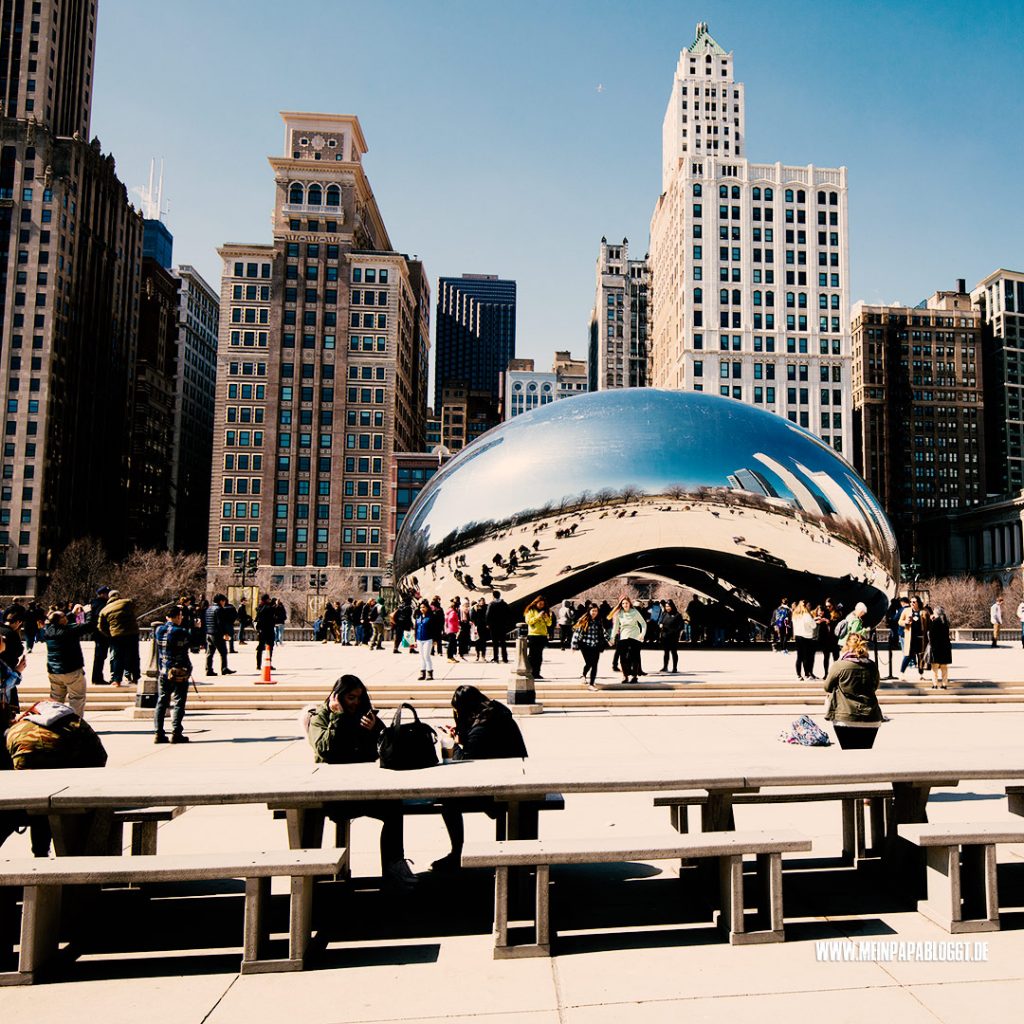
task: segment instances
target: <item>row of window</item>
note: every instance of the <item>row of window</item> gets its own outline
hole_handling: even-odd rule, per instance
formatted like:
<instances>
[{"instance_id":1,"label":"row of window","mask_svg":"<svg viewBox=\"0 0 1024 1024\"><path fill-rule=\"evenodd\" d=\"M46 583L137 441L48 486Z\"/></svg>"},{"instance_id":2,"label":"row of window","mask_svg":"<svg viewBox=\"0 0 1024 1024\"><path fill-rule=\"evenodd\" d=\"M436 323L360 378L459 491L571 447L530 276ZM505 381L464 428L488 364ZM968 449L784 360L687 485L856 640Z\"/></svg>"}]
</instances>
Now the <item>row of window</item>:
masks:
<instances>
[{"instance_id":1,"label":"row of window","mask_svg":"<svg viewBox=\"0 0 1024 1024\"><path fill-rule=\"evenodd\" d=\"M785 352L792 354L808 354L808 338L785 338ZM755 335L753 339L753 351L772 353L776 351L775 337ZM841 339L819 339L819 352L823 355L841 355ZM741 351L742 335L733 335L730 342L730 335L720 335L720 348L724 350ZM694 333L692 347L697 350L704 350L704 333Z\"/></svg>"}]
</instances>

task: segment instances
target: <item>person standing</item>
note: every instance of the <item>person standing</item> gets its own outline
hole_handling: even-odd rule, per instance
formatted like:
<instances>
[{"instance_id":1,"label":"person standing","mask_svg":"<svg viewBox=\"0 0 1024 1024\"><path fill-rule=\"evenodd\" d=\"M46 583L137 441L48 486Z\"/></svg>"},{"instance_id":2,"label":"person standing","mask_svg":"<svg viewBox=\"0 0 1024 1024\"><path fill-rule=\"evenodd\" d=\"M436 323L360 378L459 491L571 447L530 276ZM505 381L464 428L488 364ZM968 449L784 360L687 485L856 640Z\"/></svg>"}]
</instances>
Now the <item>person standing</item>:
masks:
<instances>
[{"instance_id":1,"label":"person standing","mask_svg":"<svg viewBox=\"0 0 1024 1024\"><path fill-rule=\"evenodd\" d=\"M652 646L657 646L659 640L661 619L663 612L662 602L656 600L652 600L649 605L647 621L648 625L646 640Z\"/></svg>"},{"instance_id":2,"label":"person standing","mask_svg":"<svg viewBox=\"0 0 1024 1024\"><path fill-rule=\"evenodd\" d=\"M789 653L788 645L792 630L792 614L787 597L783 597L773 614L772 620L773 638L773 650L777 652Z\"/></svg>"},{"instance_id":3,"label":"person standing","mask_svg":"<svg viewBox=\"0 0 1024 1024\"><path fill-rule=\"evenodd\" d=\"M220 655L221 675L234 674L234 670L228 668L228 651L227 642L230 623L228 614L225 609L227 598L225 594L219 593L214 596L214 602L206 609L204 623L206 638L206 674L210 676L215 675L213 665L215 652Z\"/></svg>"},{"instance_id":4,"label":"person standing","mask_svg":"<svg viewBox=\"0 0 1024 1024\"><path fill-rule=\"evenodd\" d=\"M797 647L796 666L796 673L798 680L816 678L813 673L813 668L816 624L815 619L806 601L800 600L792 609L792 633Z\"/></svg>"},{"instance_id":5,"label":"person standing","mask_svg":"<svg viewBox=\"0 0 1024 1024\"><path fill-rule=\"evenodd\" d=\"M547 608L546 601L542 596L538 596L525 607L524 618L528 628L527 638L528 656L532 675L535 680L542 679L541 670L543 662L543 653L548 641L549 634L553 623L553 616Z\"/></svg>"},{"instance_id":6,"label":"person standing","mask_svg":"<svg viewBox=\"0 0 1024 1024\"><path fill-rule=\"evenodd\" d=\"M416 643L421 659L421 669L418 680L433 680L432 656L434 623L434 616L430 604L423 599L415 616L413 626Z\"/></svg>"},{"instance_id":7,"label":"person standing","mask_svg":"<svg viewBox=\"0 0 1024 1024\"><path fill-rule=\"evenodd\" d=\"M368 617L372 633L370 645L370 649L382 650L384 638L384 609L382 601L379 597L376 601L370 600Z\"/></svg>"},{"instance_id":8,"label":"person standing","mask_svg":"<svg viewBox=\"0 0 1024 1024\"><path fill-rule=\"evenodd\" d=\"M268 595L262 594L256 615L256 631L257 637L256 668L258 673L262 666L262 657L265 649L268 661L272 662L276 636L275 610L271 600Z\"/></svg>"},{"instance_id":9,"label":"person standing","mask_svg":"<svg viewBox=\"0 0 1024 1024\"><path fill-rule=\"evenodd\" d=\"M509 617L508 606L499 591L493 591L492 596L492 601L487 607L486 622L492 648L492 663L499 663L499 654L502 663L508 664L507 647L507 639Z\"/></svg>"},{"instance_id":10,"label":"person standing","mask_svg":"<svg viewBox=\"0 0 1024 1024\"><path fill-rule=\"evenodd\" d=\"M154 635L157 657L158 679L158 697L154 717L154 743L161 744L168 742L164 727L167 710L172 705L172 732L169 743L179 744L189 742L189 737L183 734L183 721L193 667L189 655L190 640L189 632L184 626L184 608L176 606L167 611L166 622L156 628Z\"/></svg>"},{"instance_id":11,"label":"person standing","mask_svg":"<svg viewBox=\"0 0 1024 1024\"><path fill-rule=\"evenodd\" d=\"M341 635L341 643L344 645L349 645L351 638L350 634L351 628L349 614L354 602L350 596L339 608L339 615Z\"/></svg>"},{"instance_id":12,"label":"person standing","mask_svg":"<svg viewBox=\"0 0 1024 1024\"><path fill-rule=\"evenodd\" d=\"M563 601L559 607L556 616L556 621L558 626L560 649L565 650L569 645L574 631L573 622L573 608L571 602L567 601Z\"/></svg>"},{"instance_id":13,"label":"person standing","mask_svg":"<svg viewBox=\"0 0 1024 1024\"><path fill-rule=\"evenodd\" d=\"M42 609L36 601L32 600L27 607L24 622L24 641L27 652L31 653L40 630L44 627L46 616ZM81 605L74 606L81 611Z\"/></svg>"},{"instance_id":14,"label":"person standing","mask_svg":"<svg viewBox=\"0 0 1024 1024\"><path fill-rule=\"evenodd\" d=\"M948 671L952 658L949 622L943 607L939 606L931 614L928 623L928 633L926 661L930 660L933 677L933 688L946 689L948 684Z\"/></svg>"},{"instance_id":15,"label":"person standing","mask_svg":"<svg viewBox=\"0 0 1024 1024\"><path fill-rule=\"evenodd\" d=\"M108 681L104 677L104 670L109 650L108 640L99 630L99 616L109 597L110 588L104 584L97 588L89 609L87 621L91 628L94 647L91 681L93 685L108 685Z\"/></svg>"},{"instance_id":16,"label":"person standing","mask_svg":"<svg viewBox=\"0 0 1024 1024\"><path fill-rule=\"evenodd\" d=\"M580 652L583 658L583 678L589 688L596 688L596 675L601 653L607 645L607 638L598 607L591 604L573 626L573 644Z\"/></svg>"},{"instance_id":17,"label":"person standing","mask_svg":"<svg viewBox=\"0 0 1024 1024\"><path fill-rule=\"evenodd\" d=\"M488 635L487 622L487 605L485 599L480 598L472 608L470 615L472 629L475 633L474 644L477 662L486 660L486 652Z\"/></svg>"},{"instance_id":18,"label":"person standing","mask_svg":"<svg viewBox=\"0 0 1024 1024\"><path fill-rule=\"evenodd\" d=\"M0 659L14 672L19 674L23 673L26 665L25 650L20 631L23 624L18 617L20 613L14 606L7 612L5 622L0 625L0 635L4 642L3 647L0 651Z\"/></svg>"},{"instance_id":19,"label":"person standing","mask_svg":"<svg viewBox=\"0 0 1024 1024\"><path fill-rule=\"evenodd\" d=\"M245 636L246 630L252 626L253 620L249 612L246 599L243 597L239 604L237 613L238 619L238 642L239 646L246 644Z\"/></svg>"},{"instance_id":20,"label":"person standing","mask_svg":"<svg viewBox=\"0 0 1024 1024\"><path fill-rule=\"evenodd\" d=\"M236 607L229 600L225 606L225 611L230 620L229 627L227 634L228 639L229 653L233 654L237 653L235 649L235 626L238 620L238 615Z\"/></svg>"},{"instance_id":21,"label":"person standing","mask_svg":"<svg viewBox=\"0 0 1024 1024\"><path fill-rule=\"evenodd\" d=\"M669 663L671 658L671 674L678 674L678 646L683 626L683 619L672 599L666 601L660 617L660 641L663 652L663 664L662 673L669 673Z\"/></svg>"},{"instance_id":22,"label":"person standing","mask_svg":"<svg viewBox=\"0 0 1024 1024\"><path fill-rule=\"evenodd\" d=\"M614 613L611 642L618 647L620 655L620 666L624 683L637 683L641 667L640 660L640 651L646 631L646 621L640 612L634 607L630 598L625 596L620 601Z\"/></svg>"},{"instance_id":23,"label":"person standing","mask_svg":"<svg viewBox=\"0 0 1024 1024\"><path fill-rule=\"evenodd\" d=\"M443 651L443 645L445 630L445 623L446 617L438 595L431 599L429 606L431 614L431 634L434 654L441 655Z\"/></svg>"},{"instance_id":24,"label":"person standing","mask_svg":"<svg viewBox=\"0 0 1024 1024\"><path fill-rule=\"evenodd\" d=\"M322 643L326 644L333 638L336 643L341 643L340 614L338 606L328 599L323 610L321 619L323 636Z\"/></svg>"},{"instance_id":25,"label":"person standing","mask_svg":"<svg viewBox=\"0 0 1024 1024\"><path fill-rule=\"evenodd\" d=\"M449 608L445 614L444 627L445 636L447 643L447 661L454 664L457 660L457 651L458 635L460 627L459 598L452 598L449 604Z\"/></svg>"},{"instance_id":26,"label":"person standing","mask_svg":"<svg viewBox=\"0 0 1024 1024\"><path fill-rule=\"evenodd\" d=\"M990 619L992 627L992 641L991 646L994 648L998 647L998 643L1003 622L1003 596L998 596L990 609Z\"/></svg>"},{"instance_id":27,"label":"person standing","mask_svg":"<svg viewBox=\"0 0 1024 1024\"><path fill-rule=\"evenodd\" d=\"M98 628L108 640L111 651L111 686L120 687L125 676L133 686L138 680L140 674L139 653L139 633L134 604L130 599L122 598L118 590L110 590L107 601L99 615Z\"/></svg>"},{"instance_id":28,"label":"person standing","mask_svg":"<svg viewBox=\"0 0 1024 1024\"><path fill-rule=\"evenodd\" d=\"M463 660L467 660L472 643L472 623L471 619L472 605L469 597L465 596L461 600L459 607L459 626L458 645L459 657Z\"/></svg>"},{"instance_id":29,"label":"person standing","mask_svg":"<svg viewBox=\"0 0 1024 1024\"><path fill-rule=\"evenodd\" d=\"M400 653L401 644L406 632L412 628L412 612L408 599L404 598L392 613L391 620L393 632L393 653Z\"/></svg>"},{"instance_id":30,"label":"person standing","mask_svg":"<svg viewBox=\"0 0 1024 1024\"><path fill-rule=\"evenodd\" d=\"M275 615L275 641L278 646L285 644L284 634L285 626L288 616L287 610L283 602L277 598L273 599Z\"/></svg>"},{"instance_id":31,"label":"person standing","mask_svg":"<svg viewBox=\"0 0 1024 1024\"><path fill-rule=\"evenodd\" d=\"M47 670L49 678L51 699L59 703L67 703L80 718L84 716L86 697L86 681L80 639L91 631L88 624L70 624L64 612L58 609L50 613L41 637L47 648Z\"/></svg>"},{"instance_id":32,"label":"person standing","mask_svg":"<svg viewBox=\"0 0 1024 1024\"><path fill-rule=\"evenodd\" d=\"M920 658L923 652L920 618L921 608L920 598L914 597L900 614L899 624L902 631L902 648L903 654L899 676L902 681L907 682L906 671L912 664L916 666L921 677Z\"/></svg>"}]
</instances>

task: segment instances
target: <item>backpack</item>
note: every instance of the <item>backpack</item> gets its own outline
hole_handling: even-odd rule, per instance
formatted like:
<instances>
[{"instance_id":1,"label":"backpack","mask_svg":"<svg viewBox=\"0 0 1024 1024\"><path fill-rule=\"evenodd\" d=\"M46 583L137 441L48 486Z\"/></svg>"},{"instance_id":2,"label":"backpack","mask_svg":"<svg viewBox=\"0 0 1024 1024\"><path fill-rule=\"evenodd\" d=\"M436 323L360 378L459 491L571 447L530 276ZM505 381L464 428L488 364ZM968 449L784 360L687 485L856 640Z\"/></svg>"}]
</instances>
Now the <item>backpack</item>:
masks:
<instances>
[{"instance_id":1,"label":"backpack","mask_svg":"<svg viewBox=\"0 0 1024 1024\"><path fill-rule=\"evenodd\" d=\"M841 621L836 628L835 633L835 637L837 641L844 641L850 633L851 625L850 619L846 618Z\"/></svg>"},{"instance_id":2,"label":"backpack","mask_svg":"<svg viewBox=\"0 0 1024 1024\"><path fill-rule=\"evenodd\" d=\"M789 614L788 610L780 606L775 612L773 618L773 625L777 628L782 628L789 622Z\"/></svg>"},{"instance_id":3,"label":"backpack","mask_svg":"<svg viewBox=\"0 0 1024 1024\"><path fill-rule=\"evenodd\" d=\"M35 712L35 707L21 716L8 730L6 738L7 748L16 769L105 767L107 754L99 737L89 725L68 709L69 713L58 718L53 709L61 706L45 702L48 707L43 710L46 718L52 723L48 726L39 723L42 715Z\"/></svg>"},{"instance_id":4,"label":"backpack","mask_svg":"<svg viewBox=\"0 0 1024 1024\"><path fill-rule=\"evenodd\" d=\"M831 742L827 734L807 715L802 715L791 724L788 729L783 729L779 735L779 740L786 743L805 746L830 746Z\"/></svg>"}]
</instances>

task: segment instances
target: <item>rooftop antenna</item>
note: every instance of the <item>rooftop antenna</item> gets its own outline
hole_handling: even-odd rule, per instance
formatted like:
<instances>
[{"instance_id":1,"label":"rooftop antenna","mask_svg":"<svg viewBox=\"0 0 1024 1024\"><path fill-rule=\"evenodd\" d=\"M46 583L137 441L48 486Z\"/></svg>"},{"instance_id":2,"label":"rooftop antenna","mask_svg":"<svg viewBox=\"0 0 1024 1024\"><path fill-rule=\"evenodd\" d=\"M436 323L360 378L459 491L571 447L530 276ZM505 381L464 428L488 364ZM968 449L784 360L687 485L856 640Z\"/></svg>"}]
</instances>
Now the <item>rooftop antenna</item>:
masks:
<instances>
[{"instance_id":1,"label":"rooftop antenna","mask_svg":"<svg viewBox=\"0 0 1024 1024\"><path fill-rule=\"evenodd\" d=\"M162 221L164 216L169 210L169 204L165 204L163 198L164 174L164 161L161 157L159 175L154 188L155 166L155 159L151 159L148 182L147 186L139 186L132 189L132 193L140 198L143 215L146 219Z\"/></svg>"}]
</instances>

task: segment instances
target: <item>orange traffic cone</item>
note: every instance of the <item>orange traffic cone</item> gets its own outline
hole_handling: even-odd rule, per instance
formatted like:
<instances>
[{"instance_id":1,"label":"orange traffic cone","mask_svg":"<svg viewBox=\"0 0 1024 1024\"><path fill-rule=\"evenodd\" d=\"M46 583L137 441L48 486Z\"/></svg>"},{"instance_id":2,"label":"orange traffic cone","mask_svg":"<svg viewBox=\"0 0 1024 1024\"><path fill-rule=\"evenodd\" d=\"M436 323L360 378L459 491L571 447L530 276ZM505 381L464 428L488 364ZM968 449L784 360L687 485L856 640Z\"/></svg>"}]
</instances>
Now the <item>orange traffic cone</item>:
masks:
<instances>
[{"instance_id":1,"label":"orange traffic cone","mask_svg":"<svg viewBox=\"0 0 1024 1024\"><path fill-rule=\"evenodd\" d=\"M272 667L269 653L263 663L263 668L262 679L256 680L256 685L275 685L276 681L271 678L271 673Z\"/></svg>"}]
</instances>

